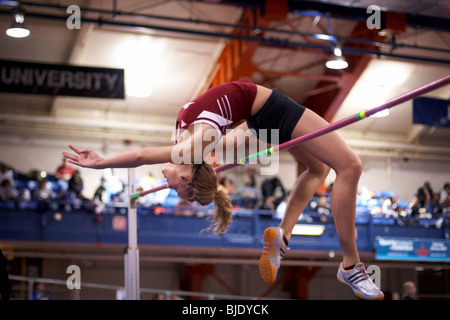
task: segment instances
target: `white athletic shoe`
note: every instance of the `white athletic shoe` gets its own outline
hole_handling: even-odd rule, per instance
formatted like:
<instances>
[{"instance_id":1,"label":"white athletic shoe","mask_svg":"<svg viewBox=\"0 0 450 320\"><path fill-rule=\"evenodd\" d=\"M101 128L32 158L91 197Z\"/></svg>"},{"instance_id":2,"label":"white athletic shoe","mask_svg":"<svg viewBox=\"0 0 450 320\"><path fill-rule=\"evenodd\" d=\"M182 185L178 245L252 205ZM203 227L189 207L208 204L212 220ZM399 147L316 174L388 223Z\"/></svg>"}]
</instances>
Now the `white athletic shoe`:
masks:
<instances>
[{"instance_id":1,"label":"white athletic shoe","mask_svg":"<svg viewBox=\"0 0 450 320\"><path fill-rule=\"evenodd\" d=\"M264 245L262 254L259 261L259 268L260 274L262 278L265 282L270 283L274 282L279 268L284 255L287 250L287 247L283 239L284 231L281 227L269 227L264 231L263 240Z\"/></svg>"},{"instance_id":2,"label":"white athletic shoe","mask_svg":"<svg viewBox=\"0 0 450 320\"><path fill-rule=\"evenodd\" d=\"M358 298L368 300L383 300L384 296L383 292L376 286L370 278L365 269L362 263L357 264L353 269L346 271L343 267L343 263L341 263L337 273L337 279L342 283L347 285L351 287L354 293Z\"/></svg>"}]
</instances>

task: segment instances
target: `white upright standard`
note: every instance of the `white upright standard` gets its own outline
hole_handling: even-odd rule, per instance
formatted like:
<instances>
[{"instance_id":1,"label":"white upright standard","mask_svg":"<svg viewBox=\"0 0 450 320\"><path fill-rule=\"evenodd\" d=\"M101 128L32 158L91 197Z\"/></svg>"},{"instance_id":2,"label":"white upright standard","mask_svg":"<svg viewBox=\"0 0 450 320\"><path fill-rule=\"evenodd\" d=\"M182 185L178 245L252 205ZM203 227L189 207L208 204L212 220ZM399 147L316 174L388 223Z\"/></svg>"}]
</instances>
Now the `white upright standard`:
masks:
<instances>
[{"instance_id":1,"label":"white upright standard","mask_svg":"<svg viewBox=\"0 0 450 320\"><path fill-rule=\"evenodd\" d=\"M140 292L139 279L139 253L137 241L137 214L136 203L137 199L131 199L131 195L135 192L135 168L128 168L128 175L129 199L127 224L128 232L128 245L125 249L124 255L125 257L125 296L126 300L136 300L140 299L139 290Z\"/></svg>"}]
</instances>

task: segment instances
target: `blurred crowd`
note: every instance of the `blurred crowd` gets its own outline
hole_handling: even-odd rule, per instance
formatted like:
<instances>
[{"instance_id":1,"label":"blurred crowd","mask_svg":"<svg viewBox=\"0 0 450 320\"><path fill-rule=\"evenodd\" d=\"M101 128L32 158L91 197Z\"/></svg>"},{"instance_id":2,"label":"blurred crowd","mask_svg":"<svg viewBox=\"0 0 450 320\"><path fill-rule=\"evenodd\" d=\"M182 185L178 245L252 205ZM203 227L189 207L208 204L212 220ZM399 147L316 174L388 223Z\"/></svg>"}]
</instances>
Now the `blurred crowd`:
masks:
<instances>
[{"instance_id":1,"label":"blurred crowd","mask_svg":"<svg viewBox=\"0 0 450 320\"><path fill-rule=\"evenodd\" d=\"M53 174L38 171L32 172L28 175L21 174L1 163L0 178L0 201L12 200L21 202L36 201L46 204L50 201L56 203L66 211L81 208L87 208L97 213L104 213L107 205L126 206L128 202L128 189L127 182L120 179L108 179L102 178L92 197L86 197L83 192L84 184L80 171L70 164L64 158ZM449 198L450 184L446 183L435 192L429 181L425 182L417 191L409 201L401 201L394 192L376 192L362 187L358 195L358 205L366 211L369 210L371 215L381 215L386 217L407 218L431 218L450 217ZM290 191L284 187L282 181L276 176L266 177L258 184L255 175L248 173L245 177L242 186L237 187L231 178L226 175L219 176L219 188L228 194L235 209L254 211L264 210L272 212L274 218L282 219ZM147 208L152 208L155 214L173 213L177 215L188 216L205 216L212 205L203 207L196 203L192 203L179 198L174 190L166 189L138 198L138 205ZM331 184L318 190L308 205L305 211L319 214L323 222L331 218L330 195L333 185ZM156 178L151 171L138 180L137 191L147 190L163 184L164 180Z\"/></svg>"}]
</instances>

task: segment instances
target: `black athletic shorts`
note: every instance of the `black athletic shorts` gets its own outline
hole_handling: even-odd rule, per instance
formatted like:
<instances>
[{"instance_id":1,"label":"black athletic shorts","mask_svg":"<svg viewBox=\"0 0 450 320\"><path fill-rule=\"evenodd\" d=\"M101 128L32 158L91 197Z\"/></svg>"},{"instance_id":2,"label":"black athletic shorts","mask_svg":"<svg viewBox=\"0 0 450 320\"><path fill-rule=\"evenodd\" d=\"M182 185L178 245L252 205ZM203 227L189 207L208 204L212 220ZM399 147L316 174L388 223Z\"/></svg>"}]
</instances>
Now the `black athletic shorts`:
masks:
<instances>
[{"instance_id":1,"label":"black athletic shorts","mask_svg":"<svg viewBox=\"0 0 450 320\"><path fill-rule=\"evenodd\" d=\"M289 141L291 138L292 133L297 123L303 114L305 107L299 104L280 91L274 89L267 101L256 114L247 119L247 124L249 128L255 130L258 138L268 143L272 143L272 138L271 129L278 129L279 139L279 144ZM264 134L258 130L265 129L266 134ZM273 144L277 144L275 140Z\"/></svg>"}]
</instances>

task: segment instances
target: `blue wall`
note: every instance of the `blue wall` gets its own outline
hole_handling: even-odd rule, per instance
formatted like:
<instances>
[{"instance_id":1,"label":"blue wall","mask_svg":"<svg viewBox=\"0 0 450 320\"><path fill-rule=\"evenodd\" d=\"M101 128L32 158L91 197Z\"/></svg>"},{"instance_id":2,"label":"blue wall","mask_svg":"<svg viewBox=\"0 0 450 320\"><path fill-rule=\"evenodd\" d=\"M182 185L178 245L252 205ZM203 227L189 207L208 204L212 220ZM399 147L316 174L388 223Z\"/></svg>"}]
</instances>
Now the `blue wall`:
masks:
<instances>
[{"instance_id":1,"label":"blue wall","mask_svg":"<svg viewBox=\"0 0 450 320\"><path fill-rule=\"evenodd\" d=\"M106 214L98 215L87 209L73 210L69 212L50 206L38 207L36 204L18 208L16 203L1 202L0 207L0 240L94 243L105 243L126 244L128 235L126 229L121 230L125 225L127 215L125 207L110 207ZM143 245L163 245L217 247L262 248L262 235L265 227L278 225L281 221L273 218L271 212L265 211L237 211L234 216L233 222L227 234L218 235L201 231L209 226L209 221L204 218L193 216L177 216L173 214L163 214L155 215L151 209L139 208L138 213L138 244ZM359 250L363 252L374 252L375 237L379 236L390 237L403 237L425 239L445 239L447 232L445 222L440 229L436 228L434 219L417 220L404 227L402 222L392 218L378 217L367 214L357 214L356 223L358 237L357 242ZM292 250L340 250L334 223L330 217L325 221L321 221L319 216L313 212L305 212L299 224L324 226L324 232L319 236L306 236L296 235L292 237L289 245ZM61 220L55 219L55 213L61 214Z\"/></svg>"}]
</instances>

